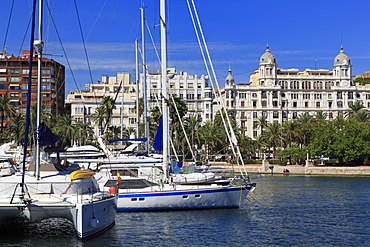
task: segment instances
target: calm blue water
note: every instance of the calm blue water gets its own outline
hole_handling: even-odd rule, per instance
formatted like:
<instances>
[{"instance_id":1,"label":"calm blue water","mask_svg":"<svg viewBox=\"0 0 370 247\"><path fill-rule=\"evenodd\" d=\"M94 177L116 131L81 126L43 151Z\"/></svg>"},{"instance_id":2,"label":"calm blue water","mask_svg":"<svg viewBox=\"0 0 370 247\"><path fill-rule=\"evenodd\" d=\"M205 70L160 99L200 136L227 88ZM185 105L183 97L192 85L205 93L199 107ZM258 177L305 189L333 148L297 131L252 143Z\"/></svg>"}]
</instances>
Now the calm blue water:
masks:
<instances>
[{"instance_id":1,"label":"calm blue water","mask_svg":"<svg viewBox=\"0 0 370 247\"><path fill-rule=\"evenodd\" d=\"M79 246L83 247L88 246L199 246L370 246L370 177L330 177L265 175L267 176L252 176L253 181L257 183L258 188L250 194L241 209L229 209L142 213L118 213L115 227L107 232L97 237L81 243L75 235L72 225L67 221L51 220L36 224L26 224L21 228L8 230L0 232L0 246Z\"/></svg>"}]
</instances>

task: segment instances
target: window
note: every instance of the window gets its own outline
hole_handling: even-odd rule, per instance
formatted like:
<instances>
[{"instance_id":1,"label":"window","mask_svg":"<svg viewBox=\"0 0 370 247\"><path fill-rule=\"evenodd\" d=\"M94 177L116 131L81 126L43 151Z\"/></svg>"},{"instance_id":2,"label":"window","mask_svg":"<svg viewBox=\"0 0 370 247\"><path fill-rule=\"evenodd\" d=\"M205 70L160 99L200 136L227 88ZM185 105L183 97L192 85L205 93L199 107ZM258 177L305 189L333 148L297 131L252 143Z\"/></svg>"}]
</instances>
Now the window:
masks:
<instances>
[{"instance_id":1,"label":"window","mask_svg":"<svg viewBox=\"0 0 370 247\"><path fill-rule=\"evenodd\" d=\"M343 102L342 101L338 101L337 104L338 109L339 108L343 108Z\"/></svg>"},{"instance_id":2,"label":"window","mask_svg":"<svg viewBox=\"0 0 370 247\"><path fill-rule=\"evenodd\" d=\"M22 93L22 97L27 97L28 95L28 93Z\"/></svg>"},{"instance_id":3,"label":"window","mask_svg":"<svg viewBox=\"0 0 370 247\"><path fill-rule=\"evenodd\" d=\"M6 89L6 86L8 85L4 84L0 84L0 89Z\"/></svg>"},{"instance_id":4,"label":"window","mask_svg":"<svg viewBox=\"0 0 370 247\"><path fill-rule=\"evenodd\" d=\"M136 118L129 118L129 124L134 125L132 124L136 124Z\"/></svg>"},{"instance_id":5,"label":"window","mask_svg":"<svg viewBox=\"0 0 370 247\"><path fill-rule=\"evenodd\" d=\"M267 106L267 101L263 101L261 102L262 106L262 107L266 108Z\"/></svg>"},{"instance_id":6,"label":"window","mask_svg":"<svg viewBox=\"0 0 370 247\"><path fill-rule=\"evenodd\" d=\"M76 107L75 109L75 113L78 114L84 113L84 108L82 107Z\"/></svg>"},{"instance_id":7,"label":"window","mask_svg":"<svg viewBox=\"0 0 370 247\"><path fill-rule=\"evenodd\" d=\"M7 77L0 77L0 82L6 82L7 81Z\"/></svg>"},{"instance_id":8,"label":"window","mask_svg":"<svg viewBox=\"0 0 370 247\"><path fill-rule=\"evenodd\" d=\"M10 96L13 97L19 97L19 93L10 93Z\"/></svg>"},{"instance_id":9,"label":"window","mask_svg":"<svg viewBox=\"0 0 370 247\"><path fill-rule=\"evenodd\" d=\"M305 108L308 108L309 106L309 102L305 102Z\"/></svg>"},{"instance_id":10,"label":"window","mask_svg":"<svg viewBox=\"0 0 370 247\"><path fill-rule=\"evenodd\" d=\"M297 106L297 102L293 102L293 108L296 108Z\"/></svg>"},{"instance_id":11,"label":"window","mask_svg":"<svg viewBox=\"0 0 370 247\"><path fill-rule=\"evenodd\" d=\"M18 82L19 81L19 77L11 77L11 81L14 82Z\"/></svg>"},{"instance_id":12,"label":"window","mask_svg":"<svg viewBox=\"0 0 370 247\"><path fill-rule=\"evenodd\" d=\"M245 102L243 101L241 101L241 107L244 107L245 106Z\"/></svg>"},{"instance_id":13,"label":"window","mask_svg":"<svg viewBox=\"0 0 370 247\"><path fill-rule=\"evenodd\" d=\"M29 69L22 69L22 74L29 74Z\"/></svg>"},{"instance_id":14,"label":"window","mask_svg":"<svg viewBox=\"0 0 370 247\"><path fill-rule=\"evenodd\" d=\"M320 108L320 102L316 102L316 107L319 108Z\"/></svg>"},{"instance_id":15,"label":"window","mask_svg":"<svg viewBox=\"0 0 370 247\"><path fill-rule=\"evenodd\" d=\"M267 98L267 94L266 91L262 91L261 94L262 99L263 98Z\"/></svg>"},{"instance_id":16,"label":"window","mask_svg":"<svg viewBox=\"0 0 370 247\"><path fill-rule=\"evenodd\" d=\"M17 84L10 84L10 89L15 90L21 89L19 88L21 87Z\"/></svg>"},{"instance_id":17,"label":"window","mask_svg":"<svg viewBox=\"0 0 370 247\"><path fill-rule=\"evenodd\" d=\"M19 73L19 69L11 69L11 74L18 74Z\"/></svg>"},{"instance_id":18,"label":"window","mask_svg":"<svg viewBox=\"0 0 370 247\"><path fill-rule=\"evenodd\" d=\"M73 98L77 99L81 99L83 97L79 94L77 94L73 96L75 97Z\"/></svg>"},{"instance_id":19,"label":"window","mask_svg":"<svg viewBox=\"0 0 370 247\"><path fill-rule=\"evenodd\" d=\"M252 105L255 109L257 106L257 101L252 101Z\"/></svg>"},{"instance_id":20,"label":"window","mask_svg":"<svg viewBox=\"0 0 370 247\"><path fill-rule=\"evenodd\" d=\"M5 69L0 69L0 74L6 74L7 72L7 70Z\"/></svg>"},{"instance_id":21,"label":"window","mask_svg":"<svg viewBox=\"0 0 370 247\"><path fill-rule=\"evenodd\" d=\"M278 118L279 116L279 112L273 112L273 118Z\"/></svg>"},{"instance_id":22,"label":"window","mask_svg":"<svg viewBox=\"0 0 370 247\"><path fill-rule=\"evenodd\" d=\"M45 84L41 85L41 89L44 90L50 90L51 86L50 88L50 85L43 85Z\"/></svg>"}]
</instances>

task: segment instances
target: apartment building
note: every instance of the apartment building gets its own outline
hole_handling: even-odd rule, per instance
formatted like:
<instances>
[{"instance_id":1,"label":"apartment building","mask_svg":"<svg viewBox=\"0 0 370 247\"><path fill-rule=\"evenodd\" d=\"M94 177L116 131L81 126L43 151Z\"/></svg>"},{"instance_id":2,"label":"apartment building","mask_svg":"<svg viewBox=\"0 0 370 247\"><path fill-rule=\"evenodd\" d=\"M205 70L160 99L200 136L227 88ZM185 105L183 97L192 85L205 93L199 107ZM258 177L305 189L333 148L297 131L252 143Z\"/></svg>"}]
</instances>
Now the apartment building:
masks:
<instances>
[{"instance_id":1,"label":"apartment building","mask_svg":"<svg viewBox=\"0 0 370 247\"><path fill-rule=\"evenodd\" d=\"M26 105L28 94L29 61L29 51L23 51L21 56L17 56L0 54L0 94L7 94L11 98L10 102L15 106L16 112L22 113L26 113ZM65 67L52 59L46 58L42 58L41 100L48 110L53 114L65 114L64 99L65 101ZM31 87L31 105L37 102L37 73L38 69L36 56L33 60Z\"/></svg>"},{"instance_id":2,"label":"apartment building","mask_svg":"<svg viewBox=\"0 0 370 247\"><path fill-rule=\"evenodd\" d=\"M101 104L102 100L105 96L109 96L116 100L115 103L115 109L113 109L110 121L109 126L119 126L136 128L136 107L137 91L136 84L130 83L130 73L120 72L115 76L110 76L106 75L102 77L102 80L91 84L86 84L85 89L70 92L67 96L66 103L70 109L71 113L75 120L89 123L93 126L95 134L99 135L99 126L92 121L92 116L96 111L96 110Z\"/></svg>"}]
</instances>

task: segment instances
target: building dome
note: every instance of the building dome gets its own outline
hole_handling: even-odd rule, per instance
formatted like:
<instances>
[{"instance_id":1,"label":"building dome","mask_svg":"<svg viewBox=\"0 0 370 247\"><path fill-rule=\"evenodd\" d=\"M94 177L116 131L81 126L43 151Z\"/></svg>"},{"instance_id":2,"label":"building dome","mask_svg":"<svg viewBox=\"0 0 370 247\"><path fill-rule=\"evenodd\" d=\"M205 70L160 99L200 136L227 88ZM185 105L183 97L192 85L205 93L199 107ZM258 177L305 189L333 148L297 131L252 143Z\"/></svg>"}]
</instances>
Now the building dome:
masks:
<instances>
[{"instance_id":1,"label":"building dome","mask_svg":"<svg viewBox=\"0 0 370 247\"><path fill-rule=\"evenodd\" d=\"M260 57L260 64L274 64L276 63L276 59L274 55L270 52L268 45L266 48L266 52Z\"/></svg>"},{"instance_id":2,"label":"building dome","mask_svg":"<svg viewBox=\"0 0 370 247\"><path fill-rule=\"evenodd\" d=\"M344 53L343 47L342 46L340 52L334 59L334 66L339 65L350 65L350 60L349 56Z\"/></svg>"},{"instance_id":3,"label":"building dome","mask_svg":"<svg viewBox=\"0 0 370 247\"><path fill-rule=\"evenodd\" d=\"M235 80L234 79L233 75L232 74L232 70L230 65L229 64L228 74L225 81L226 81L226 84L231 86L233 85Z\"/></svg>"}]
</instances>

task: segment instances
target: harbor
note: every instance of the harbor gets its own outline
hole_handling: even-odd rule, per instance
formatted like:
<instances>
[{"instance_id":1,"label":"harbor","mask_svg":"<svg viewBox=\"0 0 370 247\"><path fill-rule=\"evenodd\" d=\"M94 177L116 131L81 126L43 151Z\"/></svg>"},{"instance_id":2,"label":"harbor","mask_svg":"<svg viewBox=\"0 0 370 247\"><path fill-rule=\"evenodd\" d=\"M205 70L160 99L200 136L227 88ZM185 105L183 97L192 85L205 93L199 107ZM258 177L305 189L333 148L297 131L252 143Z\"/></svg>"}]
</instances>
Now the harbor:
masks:
<instances>
[{"instance_id":1,"label":"harbor","mask_svg":"<svg viewBox=\"0 0 370 247\"><path fill-rule=\"evenodd\" d=\"M370 219L370 193L367 189L370 185L370 177L314 176L291 176L264 174L251 174L252 179L258 183L258 188L249 194L245 202L240 209L226 209L150 212L121 212L116 214L116 225L98 237L82 242L75 237L73 226L67 221L44 221L36 224L26 224L21 228L4 230L0 232L0 241L3 246L11 247L20 246L52 246L64 247L77 246L81 247L96 246L114 247L125 246L236 246L368 246L370 236L368 223Z\"/></svg>"}]
</instances>

